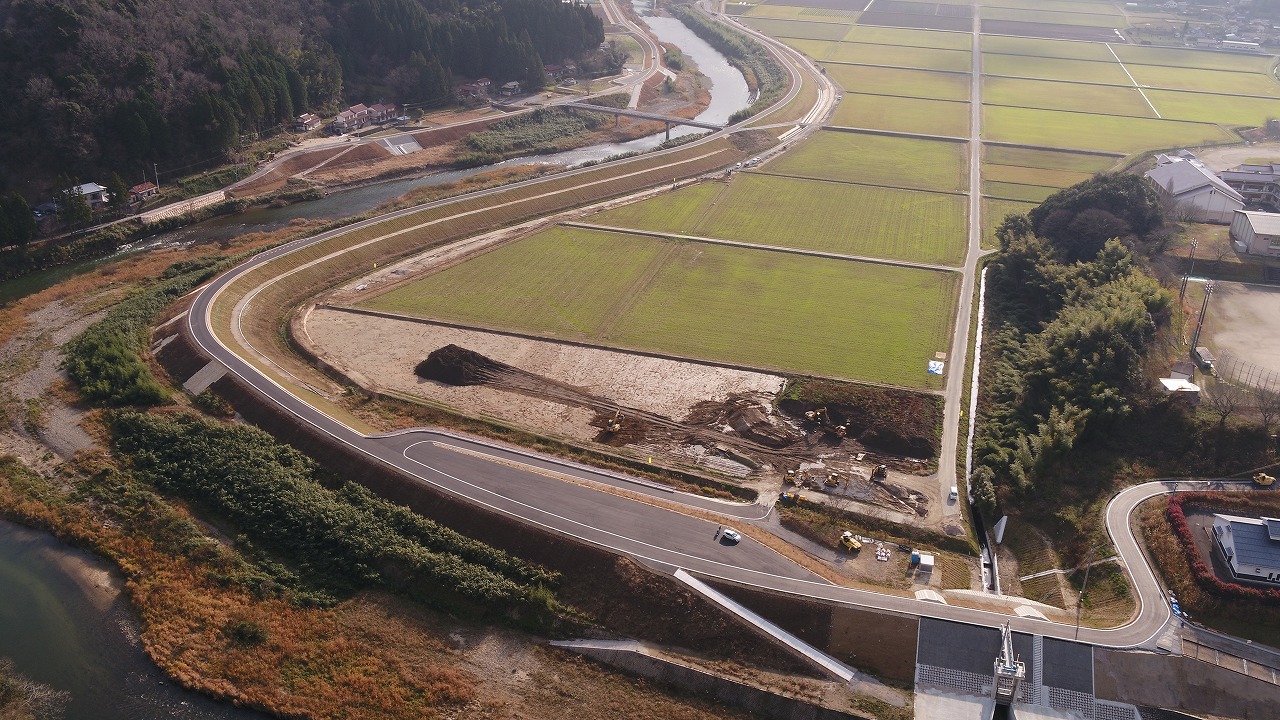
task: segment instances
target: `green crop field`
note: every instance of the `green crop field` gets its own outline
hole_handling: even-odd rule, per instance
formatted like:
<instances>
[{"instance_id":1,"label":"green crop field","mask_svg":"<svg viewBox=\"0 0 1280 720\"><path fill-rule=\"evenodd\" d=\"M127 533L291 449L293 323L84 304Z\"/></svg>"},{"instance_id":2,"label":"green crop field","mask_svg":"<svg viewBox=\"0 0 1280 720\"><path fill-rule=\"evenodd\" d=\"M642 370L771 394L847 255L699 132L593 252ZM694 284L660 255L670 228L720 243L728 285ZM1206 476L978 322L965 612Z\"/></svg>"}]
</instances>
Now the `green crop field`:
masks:
<instances>
[{"instance_id":1,"label":"green crop field","mask_svg":"<svg viewBox=\"0 0 1280 720\"><path fill-rule=\"evenodd\" d=\"M982 201L982 211L984 231L982 244L984 248L998 248L998 242L995 237L995 231L1007 215L1016 213L1024 214L1038 205L1033 202L1024 202L984 197Z\"/></svg>"},{"instance_id":2,"label":"green crop field","mask_svg":"<svg viewBox=\"0 0 1280 720\"><path fill-rule=\"evenodd\" d=\"M1139 64L1157 66L1194 68L1255 73L1269 73L1275 62L1275 57L1270 55L1251 55L1189 49L1165 48L1138 45L1116 44L1112 48L1121 61L1127 64Z\"/></svg>"},{"instance_id":3,"label":"green crop field","mask_svg":"<svg viewBox=\"0 0 1280 720\"><path fill-rule=\"evenodd\" d=\"M1125 65L1139 84L1152 87L1189 90L1214 93L1229 93L1260 96L1280 97L1280 84L1261 73L1250 73L1130 64Z\"/></svg>"},{"instance_id":4,"label":"green crop field","mask_svg":"<svg viewBox=\"0 0 1280 720\"><path fill-rule=\"evenodd\" d=\"M984 196L999 199L1038 203L1056 192L1059 188L1043 186L988 181L984 181L982 187Z\"/></svg>"},{"instance_id":5,"label":"green crop field","mask_svg":"<svg viewBox=\"0 0 1280 720\"><path fill-rule=\"evenodd\" d=\"M934 264L959 265L963 261L966 237L966 200L964 196L781 177L742 172L729 183L705 182L645 201L603 212L583 219L592 224L705 237L749 243ZM767 212L754 212L753 208L768 208Z\"/></svg>"},{"instance_id":6,"label":"green crop field","mask_svg":"<svg viewBox=\"0 0 1280 720\"><path fill-rule=\"evenodd\" d=\"M1069 152L988 145L984 147L984 161L992 164L1074 171L1091 174L1111 169L1118 162L1118 158Z\"/></svg>"},{"instance_id":7,"label":"green crop field","mask_svg":"<svg viewBox=\"0 0 1280 720\"><path fill-rule=\"evenodd\" d=\"M940 388L942 378L925 374L927 361L948 348L960 274L806 257L779 253L556 227L388 292L365 303L367 307L470 325L783 371L924 388Z\"/></svg>"},{"instance_id":8,"label":"green crop field","mask_svg":"<svg viewBox=\"0 0 1280 720\"><path fill-rule=\"evenodd\" d=\"M967 50L907 47L866 43L834 42L795 39L787 43L820 61L948 71L967 72L971 70L971 53Z\"/></svg>"},{"instance_id":9,"label":"green crop field","mask_svg":"<svg viewBox=\"0 0 1280 720\"><path fill-rule=\"evenodd\" d=\"M981 10L982 19L1017 21L1022 22L1047 23L1113 28L1125 26L1124 18L1118 14L1109 14L1097 12L1062 12L1049 9L1041 10L989 7L984 6Z\"/></svg>"},{"instance_id":10,"label":"green crop field","mask_svg":"<svg viewBox=\"0 0 1280 720\"><path fill-rule=\"evenodd\" d=\"M848 92L862 92L874 94L903 96L951 100L969 100L970 76L965 74L871 66L828 64L823 66L830 78Z\"/></svg>"},{"instance_id":11,"label":"green crop field","mask_svg":"<svg viewBox=\"0 0 1280 720\"><path fill-rule=\"evenodd\" d=\"M969 137L969 103L963 102L849 93L845 95L829 125L961 137Z\"/></svg>"},{"instance_id":12,"label":"green crop field","mask_svg":"<svg viewBox=\"0 0 1280 720\"><path fill-rule=\"evenodd\" d=\"M1105 44L1098 43L1063 41L984 35L981 39L981 47L984 53L1006 54L1050 58L1087 60L1115 62Z\"/></svg>"},{"instance_id":13,"label":"green crop field","mask_svg":"<svg viewBox=\"0 0 1280 720\"><path fill-rule=\"evenodd\" d=\"M784 19L749 17L742 20L745 24L773 37L819 40L839 40L844 37L851 25L845 23L825 22L818 22Z\"/></svg>"},{"instance_id":14,"label":"green crop field","mask_svg":"<svg viewBox=\"0 0 1280 720\"><path fill-rule=\"evenodd\" d=\"M1270 98L1227 96L1160 90L1146 90L1147 96L1164 117L1170 119L1217 122L1230 125L1251 126L1261 126L1269 119L1280 118L1280 98Z\"/></svg>"},{"instance_id":15,"label":"green crop field","mask_svg":"<svg viewBox=\"0 0 1280 720\"><path fill-rule=\"evenodd\" d=\"M972 39L969 34L949 32L859 25L854 25L843 39L848 42L853 42L969 51L972 45Z\"/></svg>"},{"instance_id":16,"label":"green crop field","mask_svg":"<svg viewBox=\"0 0 1280 720\"><path fill-rule=\"evenodd\" d=\"M1052 187L1067 187L1089 179L1094 173L1052 169L1036 168L983 163L982 176L984 180L999 182Z\"/></svg>"},{"instance_id":17,"label":"green crop field","mask_svg":"<svg viewBox=\"0 0 1280 720\"><path fill-rule=\"evenodd\" d=\"M1122 66L1113 60L1101 62L1016 55L990 54L983 53L982 69L985 74L1067 81L1102 83L1129 86L1133 85Z\"/></svg>"},{"instance_id":18,"label":"green crop field","mask_svg":"<svg viewBox=\"0 0 1280 720\"><path fill-rule=\"evenodd\" d=\"M1204 123L1097 115L1068 112L994 106L984 106L984 138L988 140L1051 147L1087 149L1114 152L1130 152L1146 148L1157 148L1230 141L1235 137L1220 126Z\"/></svg>"},{"instance_id":19,"label":"green crop field","mask_svg":"<svg viewBox=\"0 0 1280 720\"><path fill-rule=\"evenodd\" d=\"M793 6L775 5L765 3L751 6L749 11L738 13L751 17L790 19L827 20L842 22L854 22L860 14L860 10L843 10L831 8L809 8ZM735 7L729 3L728 8Z\"/></svg>"},{"instance_id":20,"label":"green crop field","mask_svg":"<svg viewBox=\"0 0 1280 720\"><path fill-rule=\"evenodd\" d=\"M992 105L1003 105L1086 112L1103 112L1114 115L1126 115L1136 117L1155 117L1155 114L1136 88L999 77L984 77L982 99L984 103Z\"/></svg>"},{"instance_id":21,"label":"green crop field","mask_svg":"<svg viewBox=\"0 0 1280 720\"><path fill-rule=\"evenodd\" d=\"M959 143L833 131L822 131L767 165L767 172L781 175L930 190L959 191L967 188L966 145Z\"/></svg>"}]
</instances>

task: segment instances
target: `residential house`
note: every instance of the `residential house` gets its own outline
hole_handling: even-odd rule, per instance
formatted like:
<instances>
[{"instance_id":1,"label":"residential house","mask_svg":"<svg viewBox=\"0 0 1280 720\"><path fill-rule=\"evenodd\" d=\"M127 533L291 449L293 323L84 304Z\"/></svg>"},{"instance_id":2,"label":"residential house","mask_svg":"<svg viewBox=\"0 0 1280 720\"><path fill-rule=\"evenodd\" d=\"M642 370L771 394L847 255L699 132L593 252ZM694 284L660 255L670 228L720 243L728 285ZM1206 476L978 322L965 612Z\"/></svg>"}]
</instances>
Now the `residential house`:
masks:
<instances>
[{"instance_id":1,"label":"residential house","mask_svg":"<svg viewBox=\"0 0 1280 720\"><path fill-rule=\"evenodd\" d=\"M319 116L311 113L306 113L296 117L292 128L297 132L306 132L317 129L321 125L322 121Z\"/></svg>"},{"instance_id":2,"label":"residential house","mask_svg":"<svg viewBox=\"0 0 1280 720\"><path fill-rule=\"evenodd\" d=\"M1155 186L1165 205L1189 220L1227 224L1231 222L1235 212L1244 208L1244 197L1188 153L1184 151L1176 155L1158 155L1156 167L1147 172L1146 176Z\"/></svg>"},{"instance_id":3,"label":"residential house","mask_svg":"<svg viewBox=\"0 0 1280 720\"><path fill-rule=\"evenodd\" d=\"M73 193L84 198L91 208L99 208L106 205L109 201L110 197L105 187L95 183L86 183L70 189Z\"/></svg>"},{"instance_id":4,"label":"residential house","mask_svg":"<svg viewBox=\"0 0 1280 720\"><path fill-rule=\"evenodd\" d=\"M487 88L481 86L477 83L467 83L455 87L454 92L455 98L463 102L473 99L482 99L487 98Z\"/></svg>"},{"instance_id":5,"label":"residential house","mask_svg":"<svg viewBox=\"0 0 1280 720\"><path fill-rule=\"evenodd\" d=\"M1249 205L1259 206L1280 211L1280 163L1269 164L1243 164L1221 173L1220 178L1231 187L1241 193Z\"/></svg>"},{"instance_id":6,"label":"residential house","mask_svg":"<svg viewBox=\"0 0 1280 720\"><path fill-rule=\"evenodd\" d=\"M578 68L576 64L572 61L566 60L563 64L564 74L567 76L573 76L577 74Z\"/></svg>"},{"instance_id":7,"label":"residential house","mask_svg":"<svg viewBox=\"0 0 1280 720\"><path fill-rule=\"evenodd\" d=\"M1213 536L1215 549L1229 566L1234 577L1241 580L1280 585L1280 519L1264 517L1260 518L1250 518L1221 514L1213 514Z\"/></svg>"},{"instance_id":8,"label":"residential house","mask_svg":"<svg viewBox=\"0 0 1280 720\"><path fill-rule=\"evenodd\" d=\"M565 75L565 70L564 66L557 64L544 65L544 72L550 79L558 79Z\"/></svg>"},{"instance_id":9,"label":"residential house","mask_svg":"<svg viewBox=\"0 0 1280 720\"><path fill-rule=\"evenodd\" d=\"M369 108L370 114L370 122L378 124L385 123L395 118L398 114L396 105L392 104L379 103L374 105Z\"/></svg>"},{"instance_id":10,"label":"residential house","mask_svg":"<svg viewBox=\"0 0 1280 720\"><path fill-rule=\"evenodd\" d=\"M521 84L517 81L510 81L501 86L500 94L506 96L513 96L521 92Z\"/></svg>"},{"instance_id":11,"label":"residential house","mask_svg":"<svg viewBox=\"0 0 1280 720\"><path fill-rule=\"evenodd\" d=\"M1237 211L1230 225L1229 236L1235 250L1240 253L1265 256L1280 257L1280 214L1254 211Z\"/></svg>"},{"instance_id":12,"label":"residential house","mask_svg":"<svg viewBox=\"0 0 1280 720\"><path fill-rule=\"evenodd\" d=\"M129 189L130 202L138 202L154 196L158 194L158 188L153 182L144 182Z\"/></svg>"},{"instance_id":13,"label":"residential house","mask_svg":"<svg viewBox=\"0 0 1280 720\"><path fill-rule=\"evenodd\" d=\"M335 134L342 134L362 128L369 124L371 112L369 108L363 104L357 104L339 113L330 126Z\"/></svg>"}]
</instances>

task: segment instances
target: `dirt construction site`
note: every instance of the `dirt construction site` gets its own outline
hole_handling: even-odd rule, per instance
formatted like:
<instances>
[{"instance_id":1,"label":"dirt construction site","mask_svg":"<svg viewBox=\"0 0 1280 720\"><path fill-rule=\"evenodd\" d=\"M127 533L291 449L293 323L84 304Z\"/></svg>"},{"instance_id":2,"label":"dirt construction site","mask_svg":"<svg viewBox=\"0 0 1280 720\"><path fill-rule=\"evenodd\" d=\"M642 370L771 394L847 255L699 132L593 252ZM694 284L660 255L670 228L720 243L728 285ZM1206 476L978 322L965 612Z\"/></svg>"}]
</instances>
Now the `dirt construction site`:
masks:
<instances>
[{"instance_id":1,"label":"dirt construction site","mask_svg":"<svg viewBox=\"0 0 1280 720\"><path fill-rule=\"evenodd\" d=\"M718 475L758 491L765 502L786 490L887 520L959 534L961 527L943 527L943 515L932 478L937 439L928 418L897 412L927 397L913 392L838 384L851 393L873 392L884 401L876 412L845 402L813 402L787 389L798 380L760 371L501 333L358 309L346 305L373 287L400 284L521 236L508 230L493 238L473 239L383 268L321 296L294 317L291 335L308 351L363 389L430 404L581 445L605 446L609 452L662 465Z\"/></svg>"}]
</instances>

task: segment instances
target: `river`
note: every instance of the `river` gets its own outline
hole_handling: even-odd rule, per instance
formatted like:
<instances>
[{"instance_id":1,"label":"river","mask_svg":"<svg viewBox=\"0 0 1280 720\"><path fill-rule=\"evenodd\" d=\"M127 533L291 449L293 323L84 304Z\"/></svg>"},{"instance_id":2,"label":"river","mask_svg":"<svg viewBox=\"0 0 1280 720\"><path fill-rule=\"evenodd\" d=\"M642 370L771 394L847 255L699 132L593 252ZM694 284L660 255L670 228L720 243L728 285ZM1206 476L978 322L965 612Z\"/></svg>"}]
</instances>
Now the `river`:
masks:
<instances>
[{"instance_id":1,"label":"river","mask_svg":"<svg viewBox=\"0 0 1280 720\"><path fill-rule=\"evenodd\" d=\"M169 682L142 651L137 635L137 621L119 587L119 579L108 572L102 562L47 535L0 520L0 655L14 660L18 672L70 694L66 720L251 719L266 716L236 708L184 690ZM278 229L296 218L334 219L363 213L416 187L444 183L500 167L535 163L571 166L625 152L652 149L666 139L663 133L623 143L594 145L551 155L518 158L494 165L382 183L329 194L324 198L279 208L261 208L214 219L157 236L113 256L46 270L0 285L0 304L31 294L126 254L170 244L215 242L245 233ZM651 3L638 0L632 5L661 41L676 45L711 83L710 105L697 119L720 124L750 103L745 79L726 59L674 18L652 16ZM682 127L672 129L672 137L701 131Z\"/></svg>"},{"instance_id":2,"label":"river","mask_svg":"<svg viewBox=\"0 0 1280 720\"><path fill-rule=\"evenodd\" d=\"M47 535L0 520L0 650L0 654L13 660L19 673L70 694L65 716L67 720L159 720L166 717L182 720L254 720L268 716L234 707L183 689L169 681L143 653L136 633L137 621L120 589L122 581L91 554L72 548Z\"/></svg>"}]
</instances>

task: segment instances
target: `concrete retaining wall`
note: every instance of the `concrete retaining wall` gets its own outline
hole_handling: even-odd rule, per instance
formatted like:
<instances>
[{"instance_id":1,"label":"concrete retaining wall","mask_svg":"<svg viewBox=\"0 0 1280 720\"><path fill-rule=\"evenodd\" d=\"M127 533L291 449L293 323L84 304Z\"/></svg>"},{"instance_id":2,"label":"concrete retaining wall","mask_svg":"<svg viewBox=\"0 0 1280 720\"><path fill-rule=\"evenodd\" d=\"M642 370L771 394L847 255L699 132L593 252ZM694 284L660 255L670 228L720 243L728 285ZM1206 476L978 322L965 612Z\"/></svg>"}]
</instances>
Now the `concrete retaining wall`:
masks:
<instances>
[{"instance_id":1,"label":"concrete retaining wall","mask_svg":"<svg viewBox=\"0 0 1280 720\"><path fill-rule=\"evenodd\" d=\"M625 647L596 646L588 643L570 645L555 643L563 649L584 655L604 664L644 678L683 689L694 694L745 709L762 717L774 720L868 720L864 717L814 705L801 700L772 693L725 678Z\"/></svg>"}]
</instances>

